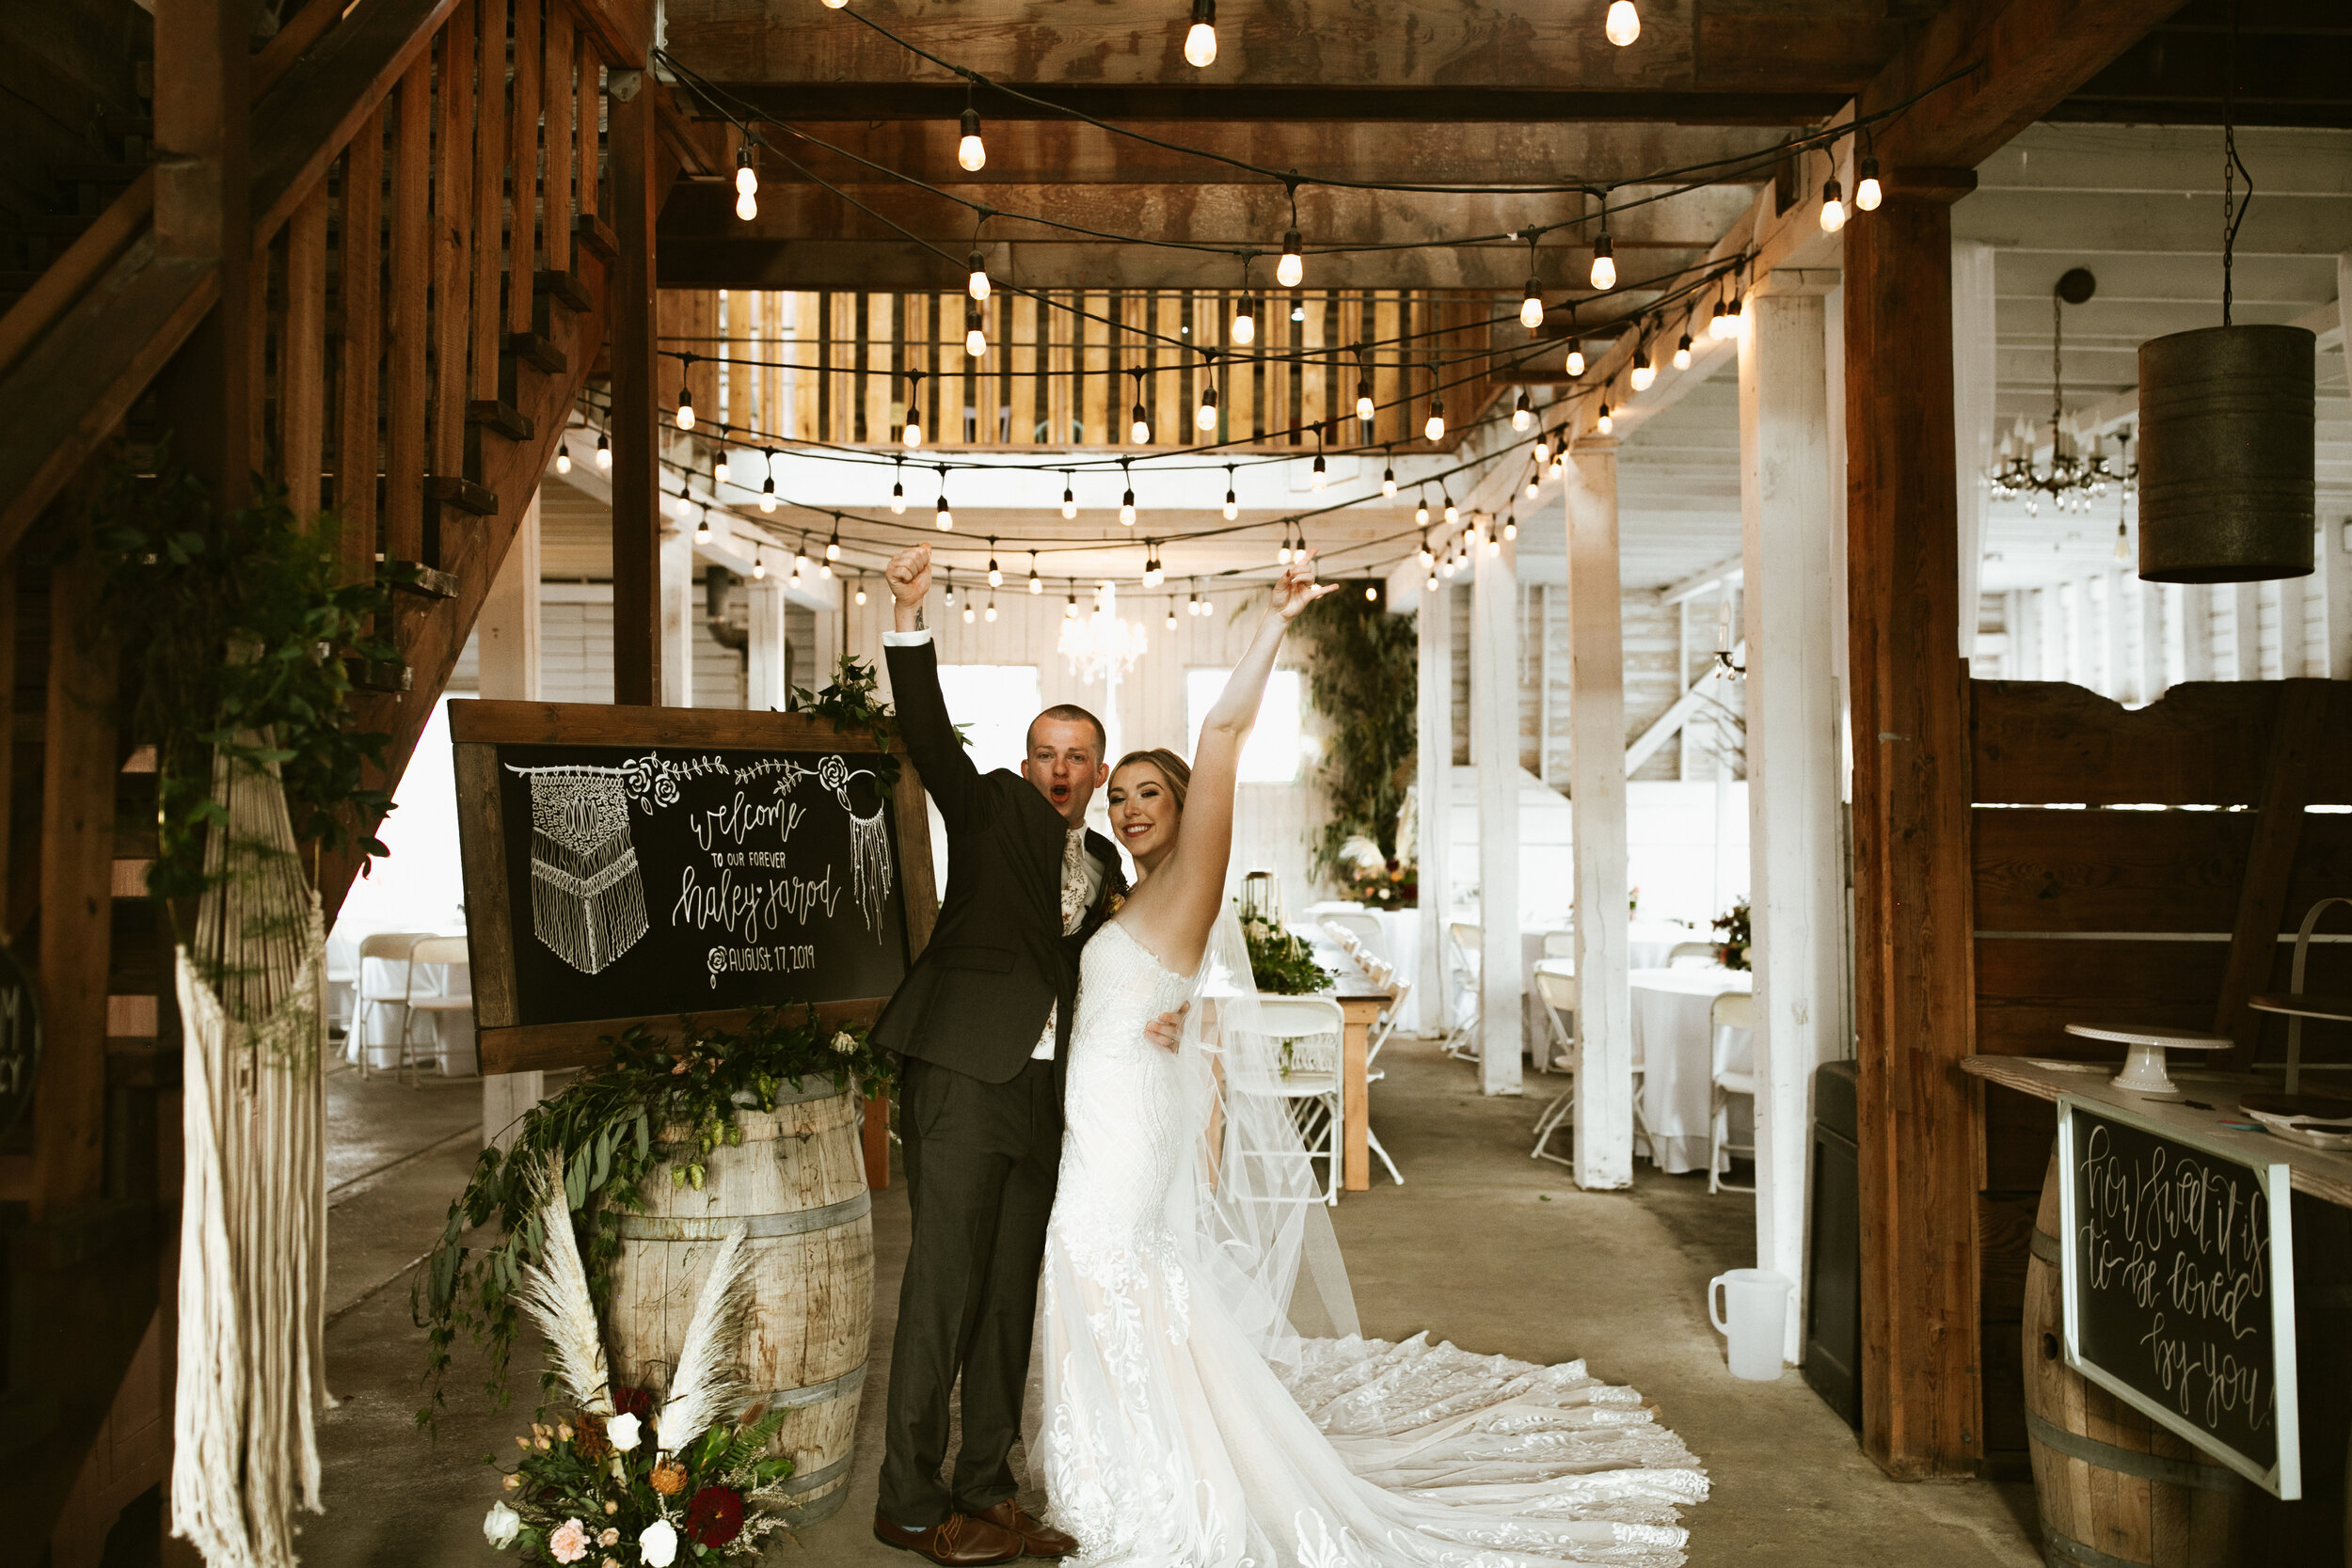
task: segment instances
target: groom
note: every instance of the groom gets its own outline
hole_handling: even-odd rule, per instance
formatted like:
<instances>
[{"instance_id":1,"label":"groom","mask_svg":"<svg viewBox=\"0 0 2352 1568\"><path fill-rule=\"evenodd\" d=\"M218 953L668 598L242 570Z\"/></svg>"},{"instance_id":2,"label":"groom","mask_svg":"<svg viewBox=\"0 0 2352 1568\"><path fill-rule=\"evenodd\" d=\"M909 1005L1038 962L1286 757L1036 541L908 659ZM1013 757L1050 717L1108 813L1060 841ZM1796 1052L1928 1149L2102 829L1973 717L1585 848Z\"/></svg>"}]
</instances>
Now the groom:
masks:
<instances>
[{"instance_id":1,"label":"groom","mask_svg":"<svg viewBox=\"0 0 2352 1568\"><path fill-rule=\"evenodd\" d=\"M896 629L883 638L901 736L948 833L948 885L928 944L873 1026L872 1043L902 1056L899 1124L913 1227L890 1367L885 1454L874 1528L878 1539L946 1565L969 1565L1068 1554L1077 1544L1020 1508L1008 1452L1018 1433L1044 1236L1058 1171L1063 1079L1076 998L1078 952L1126 886L1113 845L1084 828L1088 803L1108 776L1104 727L1082 707L1050 706L1031 722L1022 769L980 773L967 755L944 705L934 648L920 615L931 578L929 546L916 546L887 564ZM939 1481L948 1439L948 1398L961 1371L962 1436L951 1489ZM1176 1037L1169 1019L1152 1026L1163 1046Z\"/></svg>"}]
</instances>

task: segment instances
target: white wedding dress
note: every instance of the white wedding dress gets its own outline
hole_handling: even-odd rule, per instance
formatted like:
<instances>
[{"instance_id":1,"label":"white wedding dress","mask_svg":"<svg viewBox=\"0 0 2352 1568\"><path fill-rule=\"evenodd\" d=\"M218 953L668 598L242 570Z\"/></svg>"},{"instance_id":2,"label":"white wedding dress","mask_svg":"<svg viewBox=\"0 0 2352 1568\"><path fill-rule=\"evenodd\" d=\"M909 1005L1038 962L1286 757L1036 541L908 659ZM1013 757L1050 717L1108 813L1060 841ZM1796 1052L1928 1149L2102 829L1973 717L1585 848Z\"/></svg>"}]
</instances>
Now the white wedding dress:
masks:
<instances>
[{"instance_id":1,"label":"white wedding dress","mask_svg":"<svg viewBox=\"0 0 2352 1568\"><path fill-rule=\"evenodd\" d=\"M1207 986L1170 973L1115 919L1087 944L1069 1063L1063 1161L1044 1253L1027 1450L1052 1522L1080 1540L1075 1564L1147 1568L1507 1568L1565 1561L1671 1568L1684 1560L1676 1507L1704 1500L1708 1481L1679 1439L1655 1422L1632 1389L1598 1384L1578 1361L1549 1368L1465 1353L1420 1335L1398 1345L1357 1337L1303 1338L1291 1327L1304 1225L1328 1226L1279 1098L1240 1053L1248 988L1216 983L1236 962L1223 940L1212 944ZM1145 1038L1146 1021L1205 994L1212 1006L1191 1008L1184 1048L1171 1053ZM1268 1164L1239 1148L1248 1129L1262 1143L1288 1139L1274 1180L1243 1177ZM1353 1307L1327 1273L1320 1284L1328 1316L1353 1329ZM1211 1022L1219 995L1228 998L1223 1041Z\"/></svg>"}]
</instances>

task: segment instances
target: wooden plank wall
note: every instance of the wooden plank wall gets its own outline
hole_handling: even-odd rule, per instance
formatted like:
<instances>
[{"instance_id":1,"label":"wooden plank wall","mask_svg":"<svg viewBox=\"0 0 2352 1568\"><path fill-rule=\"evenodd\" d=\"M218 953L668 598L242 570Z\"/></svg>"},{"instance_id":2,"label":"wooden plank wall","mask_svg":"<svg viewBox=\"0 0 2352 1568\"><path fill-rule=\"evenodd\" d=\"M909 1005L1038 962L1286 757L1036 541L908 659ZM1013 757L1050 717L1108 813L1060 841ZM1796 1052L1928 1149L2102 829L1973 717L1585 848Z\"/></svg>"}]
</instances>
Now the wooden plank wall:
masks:
<instances>
[{"instance_id":1,"label":"wooden plank wall","mask_svg":"<svg viewBox=\"0 0 2352 1568\"><path fill-rule=\"evenodd\" d=\"M1487 325L1495 302L1388 291L1328 291L1298 296L1305 319L1292 322L1285 293L1260 296L1256 342L1248 350L1223 346L1238 295L1229 291L1047 292L1045 299L996 291L983 308L990 352L977 361L964 352L966 296L960 293L876 293L663 290L659 399L673 409L681 379L676 352L709 357L684 369L699 420L717 435L720 408L746 444L898 445L913 372L929 450L1089 446L1129 447L1130 413L1140 390L1157 450L1210 444L1312 449L1316 423L1330 420L1333 445L1430 449L1422 435L1433 394L1443 397L1449 448L1460 429L1489 407L1499 385L1488 377ZM1215 355L1221 423L1216 432L1200 433L1194 420L1208 360L1167 340L1201 343ZM1377 414L1368 441L1352 416L1361 370L1353 345L1378 344L1367 352Z\"/></svg>"},{"instance_id":2,"label":"wooden plank wall","mask_svg":"<svg viewBox=\"0 0 2352 1568\"><path fill-rule=\"evenodd\" d=\"M2133 1022L2211 1031L2230 957L2281 705L2291 694L2324 704L2308 799L2276 927L2289 937L2314 900L2352 890L2352 682L2228 682L2178 685L2150 706L2131 710L2082 688L2056 682L1972 682L1978 1052L2061 1058L2109 1059L2115 1050L2063 1034L2067 1022ZM2005 1089L1985 1088L1979 1204L1985 1438L1988 1468L2017 1473L2026 1450L2018 1338L2027 1247L2056 1127L2048 1106ZM2352 991L2352 943L2314 945L2305 985L2312 991ZM2352 1030L2314 1023L2305 1029L2306 1059L2352 1063ZM2283 1059L2284 1021L2264 1017L2253 1057L2258 1064ZM2265 989L2286 990L2292 943L2274 942Z\"/></svg>"}]
</instances>

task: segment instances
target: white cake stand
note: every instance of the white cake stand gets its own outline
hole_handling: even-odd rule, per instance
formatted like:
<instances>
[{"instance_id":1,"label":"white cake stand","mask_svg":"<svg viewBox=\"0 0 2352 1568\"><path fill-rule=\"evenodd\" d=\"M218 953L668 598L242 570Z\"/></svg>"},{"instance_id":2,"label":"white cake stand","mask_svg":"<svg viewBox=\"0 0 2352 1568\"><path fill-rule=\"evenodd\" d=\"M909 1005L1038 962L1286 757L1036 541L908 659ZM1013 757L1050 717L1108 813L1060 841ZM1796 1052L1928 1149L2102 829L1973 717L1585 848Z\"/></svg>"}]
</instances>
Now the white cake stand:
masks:
<instances>
[{"instance_id":1,"label":"white cake stand","mask_svg":"<svg viewBox=\"0 0 2352 1568\"><path fill-rule=\"evenodd\" d=\"M2166 1071L2166 1052L2169 1049L2202 1051L2229 1050L2236 1043L2233 1038L2207 1034L2152 1026L2068 1023L2065 1032L2081 1037L2123 1044L2131 1048L2122 1070L2110 1081L2117 1087L2150 1097L2177 1096L2179 1092Z\"/></svg>"}]
</instances>

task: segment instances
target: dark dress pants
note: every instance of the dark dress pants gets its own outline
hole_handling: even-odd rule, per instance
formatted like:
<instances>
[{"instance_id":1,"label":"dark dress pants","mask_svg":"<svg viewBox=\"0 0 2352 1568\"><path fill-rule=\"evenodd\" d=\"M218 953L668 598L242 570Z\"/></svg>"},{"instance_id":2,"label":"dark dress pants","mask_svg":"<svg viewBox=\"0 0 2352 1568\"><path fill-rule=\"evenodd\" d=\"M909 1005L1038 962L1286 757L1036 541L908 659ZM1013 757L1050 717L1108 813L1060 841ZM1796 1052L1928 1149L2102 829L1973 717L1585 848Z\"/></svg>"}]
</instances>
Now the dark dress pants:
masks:
<instances>
[{"instance_id":1,"label":"dark dress pants","mask_svg":"<svg viewBox=\"0 0 2352 1568\"><path fill-rule=\"evenodd\" d=\"M1021 1418L1044 1237L1058 1169L1061 1125L1052 1060L1032 1060L1005 1084L990 1084L934 1063L909 1057L901 1087L900 1132L914 1232L901 1288L889 1378L885 1454L880 1480L879 1513L893 1523L920 1529L940 1523L953 1512L976 1512L1010 1497L1017 1489L1008 1457ZM949 1433L948 1400L961 1370L961 1441L950 1489L939 1478Z\"/></svg>"}]
</instances>

